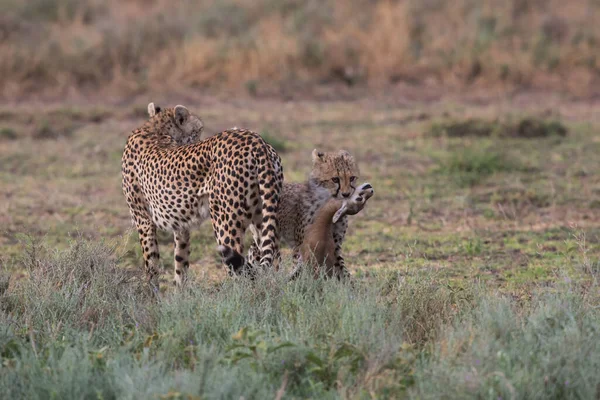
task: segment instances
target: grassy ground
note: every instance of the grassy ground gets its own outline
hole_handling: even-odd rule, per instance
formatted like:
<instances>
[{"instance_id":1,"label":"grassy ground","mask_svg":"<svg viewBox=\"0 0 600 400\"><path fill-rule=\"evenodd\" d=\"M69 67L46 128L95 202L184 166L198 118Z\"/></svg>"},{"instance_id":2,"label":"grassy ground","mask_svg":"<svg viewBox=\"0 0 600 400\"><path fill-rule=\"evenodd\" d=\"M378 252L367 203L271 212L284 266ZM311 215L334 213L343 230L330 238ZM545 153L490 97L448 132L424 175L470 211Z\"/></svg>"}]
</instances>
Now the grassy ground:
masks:
<instances>
[{"instance_id":1,"label":"grassy ground","mask_svg":"<svg viewBox=\"0 0 600 400\"><path fill-rule=\"evenodd\" d=\"M161 105L183 103L203 117L209 134L236 125L256 130L280 147L287 181L302 181L309 171L311 149L347 149L359 160L363 181L370 181L377 191L364 211L352 218L344 254L357 281L356 287L307 279L285 286L280 276L267 277L257 286L231 281L219 265L209 222L193 233L191 292L180 294L167 290L158 304L136 285L135 272L142 259L120 187L120 159L128 131L142 124L148 99L122 104L19 104L0 108L0 243L4 293L0 322L0 386L15 398L227 398L372 397L461 398L593 398L598 396L598 294L600 216L600 122L597 102L569 100L551 95L524 94L500 99L413 101L386 97L347 101L210 100L206 98L150 99ZM165 268L172 274L171 236L163 234L160 241ZM41 240L46 250L27 242Z\"/></svg>"},{"instance_id":2,"label":"grassy ground","mask_svg":"<svg viewBox=\"0 0 600 400\"><path fill-rule=\"evenodd\" d=\"M592 113L592 103L539 104L537 100L519 98L480 105L448 101L399 105L384 101L326 102L222 102L185 104L205 117L208 134L236 125L256 129L285 150L281 153L288 181L305 180L310 167L310 153L314 147L325 150L345 148L356 156L362 171L361 180L373 183L377 193L363 213L353 218L345 251L353 270L360 275L378 269L432 270L452 279L482 279L490 285L515 290L529 282L551 279L553 269L574 248L574 232L585 232L592 254L597 254L600 200L598 117ZM7 261L22 251L15 235L25 233L44 237L50 245L64 246L67 236L80 235L90 239L115 239L121 244L127 265L140 265L136 232L132 232L130 219L120 188L120 158L128 132L143 122L145 100L126 106L53 106L41 111L26 105L1 109L0 180L2 185L0 217L2 256ZM473 136L478 124L517 125L527 116L547 122L558 121L569 130L564 137L549 130L550 135L528 138L501 135ZM195 234L191 265L197 277L225 275L218 265L210 224L203 225ZM171 236L164 234L161 239L166 269L171 267ZM444 130L458 121L465 121L462 134L447 135Z\"/></svg>"}]
</instances>

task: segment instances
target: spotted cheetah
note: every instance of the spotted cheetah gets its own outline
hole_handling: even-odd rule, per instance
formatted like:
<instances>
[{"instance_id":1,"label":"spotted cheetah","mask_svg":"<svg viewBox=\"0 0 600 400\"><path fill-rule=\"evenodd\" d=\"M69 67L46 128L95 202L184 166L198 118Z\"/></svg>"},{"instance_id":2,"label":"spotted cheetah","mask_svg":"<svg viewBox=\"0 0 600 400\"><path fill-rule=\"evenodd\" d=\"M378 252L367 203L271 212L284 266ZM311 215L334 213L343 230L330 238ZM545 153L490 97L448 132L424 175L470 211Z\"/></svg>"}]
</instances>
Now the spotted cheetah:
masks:
<instances>
[{"instance_id":1,"label":"spotted cheetah","mask_svg":"<svg viewBox=\"0 0 600 400\"><path fill-rule=\"evenodd\" d=\"M304 263L302 259L301 250L307 236L307 227L313 223L318 212L330 199L347 200L355 193L355 186L360 173L358 166L353 156L345 150L341 150L333 152L320 152L315 149L312 153L313 166L308 181L304 183L284 183L279 210L277 216L281 232L281 240L289 245L293 250L293 256L296 261L294 270L289 278L293 279L298 276ZM347 216L352 213L344 213L331 228L334 246L333 259L333 269L335 277L339 279L350 277L341 250L348 224ZM249 250L246 261L251 264L256 264L259 259L259 247L256 239ZM227 253L223 255L241 262L244 258L234 253ZM362 203L356 212L361 211L365 204ZM372 196L366 196L365 201ZM254 238L259 239L256 233ZM330 263L333 258L329 256Z\"/></svg>"},{"instance_id":2,"label":"spotted cheetah","mask_svg":"<svg viewBox=\"0 0 600 400\"><path fill-rule=\"evenodd\" d=\"M335 251L336 247L333 238L333 230L339 219L347 215L352 215L356 214L363 209L366 202L374 193L372 186L368 183L364 183L355 190L353 195L348 199L341 200L337 198L330 198L322 207L318 209L312 221L305 229L305 234L302 243L299 248L300 262L305 263L313 269L316 278L319 274L319 267L325 266L325 277L339 276L343 271L336 270L336 258ZM295 271L296 277L300 272L300 268Z\"/></svg>"},{"instance_id":3,"label":"spotted cheetah","mask_svg":"<svg viewBox=\"0 0 600 400\"><path fill-rule=\"evenodd\" d=\"M175 260L174 283L180 287L184 282L189 265L190 243L190 229L210 217L217 242L242 254L245 229L252 224L260 233L260 265L264 267L277 266L279 254L279 230L276 216L283 182L283 171L280 158L272 147L256 133L242 129L234 129L221 132L204 140L198 141L203 131L203 124L200 118L183 106L161 109L149 105L153 112L151 118L129 136L122 158L123 191L134 223L137 228L144 258L146 275L150 283L158 288L159 264L159 252L156 234L156 228L173 231ZM242 274L240 266L230 265L230 273ZM187 138L196 138L193 143L180 145Z\"/></svg>"},{"instance_id":4,"label":"spotted cheetah","mask_svg":"<svg viewBox=\"0 0 600 400\"><path fill-rule=\"evenodd\" d=\"M300 255L298 251L304 240L307 226L311 224L317 211L331 198L342 199L347 199L354 193L357 180L360 175L360 170L353 156L345 150L340 150L332 152L321 152L314 148L312 155L312 168L308 181L304 183L286 183L283 189L279 211L277 215L281 231L281 239L294 249L294 257L297 261ZM345 277L349 276L342 253L342 246L348 224L347 216L343 215L334 225L332 231L335 248L335 264L334 268L338 277ZM251 255L260 254L258 247L252 246ZM254 256L251 261L256 262L258 257ZM299 263L293 275L297 274Z\"/></svg>"}]
</instances>

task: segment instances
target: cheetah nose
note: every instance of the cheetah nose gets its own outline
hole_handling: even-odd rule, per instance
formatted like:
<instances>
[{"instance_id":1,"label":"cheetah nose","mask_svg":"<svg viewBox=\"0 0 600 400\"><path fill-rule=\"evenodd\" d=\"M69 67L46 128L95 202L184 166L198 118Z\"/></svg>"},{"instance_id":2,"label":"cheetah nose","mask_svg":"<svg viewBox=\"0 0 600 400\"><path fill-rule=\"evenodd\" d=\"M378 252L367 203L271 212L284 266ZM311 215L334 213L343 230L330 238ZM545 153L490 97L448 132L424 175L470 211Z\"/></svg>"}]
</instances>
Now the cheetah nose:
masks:
<instances>
[{"instance_id":1,"label":"cheetah nose","mask_svg":"<svg viewBox=\"0 0 600 400\"><path fill-rule=\"evenodd\" d=\"M342 195L344 198L348 198L351 194L351 192L344 192L346 193L342 193Z\"/></svg>"}]
</instances>

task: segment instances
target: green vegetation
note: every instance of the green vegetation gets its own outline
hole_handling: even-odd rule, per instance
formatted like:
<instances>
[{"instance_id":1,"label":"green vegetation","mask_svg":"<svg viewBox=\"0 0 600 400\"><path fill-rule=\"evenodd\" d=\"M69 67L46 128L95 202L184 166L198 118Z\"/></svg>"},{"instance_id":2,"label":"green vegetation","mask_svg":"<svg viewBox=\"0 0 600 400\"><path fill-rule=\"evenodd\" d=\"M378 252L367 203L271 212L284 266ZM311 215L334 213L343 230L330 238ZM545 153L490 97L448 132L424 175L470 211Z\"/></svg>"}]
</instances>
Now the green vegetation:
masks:
<instances>
[{"instance_id":1,"label":"green vegetation","mask_svg":"<svg viewBox=\"0 0 600 400\"><path fill-rule=\"evenodd\" d=\"M259 134L264 138L264 140L272 146L278 152L285 152L287 149L287 144L285 140L272 134L268 131L263 131Z\"/></svg>"},{"instance_id":2,"label":"green vegetation","mask_svg":"<svg viewBox=\"0 0 600 400\"><path fill-rule=\"evenodd\" d=\"M4 139L7 140L13 140L17 138L17 133L14 129L6 127L2 127L4 128L0 128L0 140Z\"/></svg>"},{"instance_id":3,"label":"green vegetation","mask_svg":"<svg viewBox=\"0 0 600 400\"><path fill-rule=\"evenodd\" d=\"M286 283L284 272L260 276L255 283L244 280L228 280L218 284L193 284L182 292L171 292L157 297L145 290L139 273L122 268L119 253L103 244L77 239L64 251L51 251L33 241L25 245L23 258L17 262L29 276L0 286L0 391L9 398L184 398L361 398L368 397L419 398L512 397L537 399L596 398L600 377L597 372L600 367L598 267L576 266L583 274L575 278L562 272L554 290L535 290L526 302L484 289L483 285L466 282L460 289L430 274L381 273L351 285L304 276L292 283Z\"/></svg>"},{"instance_id":4,"label":"green vegetation","mask_svg":"<svg viewBox=\"0 0 600 400\"><path fill-rule=\"evenodd\" d=\"M429 131L432 136L465 137L471 136L476 137L497 137L520 138L534 138L554 136L565 136L567 133L567 129L560 121L542 119L540 118L527 117L521 118L516 121L509 119L504 123L497 121L487 121L479 119L473 119L433 123Z\"/></svg>"},{"instance_id":5,"label":"green vegetation","mask_svg":"<svg viewBox=\"0 0 600 400\"><path fill-rule=\"evenodd\" d=\"M449 175L461 186L472 186L494 173L510 171L518 169L514 161L508 160L506 155L491 147L478 147L474 146L458 149L449 154L440 167L440 171Z\"/></svg>"},{"instance_id":6,"label":"green vegetation","mask_svg":"<svg viewBox=\"0 0 600 400\"><path fill-rule=\"evenodd\" d=\"M600 78L600 2L596 0L443 1L439 0L248 0L175 3L162 0L0 0L0 205L0 397L10 399L353 399L600 399L600 148L597 97ZM303 181L309 172L311 150L349 150L361 166L360 182L372 182L376 192L365 209L351 218L344 253L354 279L351 284L304 277L286 284L291 251L283 249L283 270L251 281L229 278L219 261L210 222L193 231L189 286L179 293L170 284L173 266L172 233L158 233L164 272L160 294L144 285L140 247L120 187L121 156L128 132L146 121L149 100L166 107L182 103L204 118L207 136L233 126L255 129L281 153L286 182Z\"/></svg>"}]
</instances>

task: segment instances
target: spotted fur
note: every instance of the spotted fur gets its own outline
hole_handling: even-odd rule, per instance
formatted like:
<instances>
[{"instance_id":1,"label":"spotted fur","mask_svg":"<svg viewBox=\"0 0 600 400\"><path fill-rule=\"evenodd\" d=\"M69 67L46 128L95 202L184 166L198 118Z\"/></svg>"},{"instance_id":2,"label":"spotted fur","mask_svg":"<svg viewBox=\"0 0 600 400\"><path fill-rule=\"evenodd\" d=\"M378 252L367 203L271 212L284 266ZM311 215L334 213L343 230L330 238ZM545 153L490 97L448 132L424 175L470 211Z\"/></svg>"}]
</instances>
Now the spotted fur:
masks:
<instances>
[{"instance_id":1,"label":"spotted fur","mask_svg":"<svg viewBox=\"0 0 600 400\"><path fill-rule=\"evenodd\" d=\"M227 130L200 141L203 129L202 120L183 106L158 109L152 103L151 119L129 136L122 158L123 191L134 223L137 227L144 258L147 277L152 284L158 286L159 256L156 228L174 232L175 273L174 280L180 287L184 282L189 265L190 243L190 230L210 217L217 243L243 254L243 239L246 228L252 224L260 233L259 248L260 265L266 268L277 266L279 254L279 226L276 218L283 181L281 161L275 150L256 133L242 129ZM234 273L242 272L231 265Z\"/></svg>"}]
</instances>

